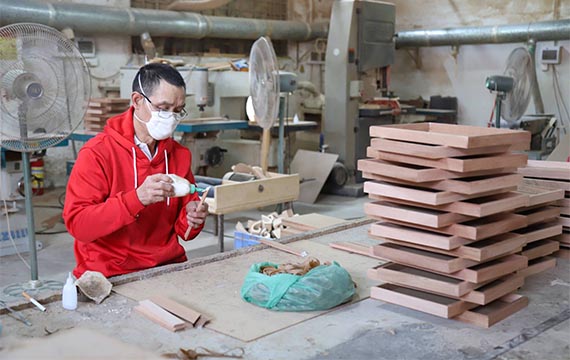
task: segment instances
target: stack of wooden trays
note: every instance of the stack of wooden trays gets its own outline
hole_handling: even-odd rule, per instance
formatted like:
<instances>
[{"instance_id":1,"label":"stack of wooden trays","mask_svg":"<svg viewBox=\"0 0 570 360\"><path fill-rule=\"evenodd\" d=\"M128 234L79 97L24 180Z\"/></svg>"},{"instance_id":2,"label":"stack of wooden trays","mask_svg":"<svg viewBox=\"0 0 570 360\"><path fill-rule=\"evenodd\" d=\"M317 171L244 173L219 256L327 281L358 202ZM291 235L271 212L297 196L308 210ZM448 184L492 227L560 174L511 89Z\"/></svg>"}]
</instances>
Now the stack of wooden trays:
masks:
<instances>
[{"instance_id":1,"label":"stack of wooden trays","mask_svg":"<svg viewBox=\"0 0 570 360\"><path fill-rule=\"evenodd\" d=\"M364 184L364 189L374 201L365 205L365 214L381 221L371 226L370 236L385 242L372 248L373 255L392 261L369 271L368 276L386 283L371 289L370 297L447 318L454 318L481 326L488 327L526 306L529 299L513 293L524 283L524 276L516 272L527 268L528 258L519 254L526 242L525 236L513 231L528 226L528 216L513 213L515 209L528 206L528 195L515 192L523 177L516 173L518 167L525 166L527 155L511 152L528 148L530 141L529 132L431 123L370 127L372 141L367 153L370 159L359 160L358 168L369 181Z\"/></svg>"},{"instance_id":2,"label":"stack of wooden trays","mask_svg":"<svg viewBox=\"0 0 570 360\"><path fill-rule=\"evenodd\" d=\"M102 131L108 119L114 116L121 114L129 108L130 101L129 99L111 98L91 98L84 119L84 128L89 131L99 132Z\"/></svg>"},{"instance_id":3,"label":"stack of wooden trays","mask_svg":"<svg viewBox=\"0 0 570 360\"><path fill-rule=\"evenodd\" d=\"M560 250L557 255L568 258L570 257L570 163L566 162L546 161L534 161L530 160L526 167L518 169L518 173L524 175L523 188L527 189L532 188L537 192L547 193L551 194L550 199L556 200L552 205L556 207L559 211L559 217L556 223L561 227L562 231L559 235L551 239L559 242ZM552 195L556 193L556 198Z\"/></svg>"}]
</instances>

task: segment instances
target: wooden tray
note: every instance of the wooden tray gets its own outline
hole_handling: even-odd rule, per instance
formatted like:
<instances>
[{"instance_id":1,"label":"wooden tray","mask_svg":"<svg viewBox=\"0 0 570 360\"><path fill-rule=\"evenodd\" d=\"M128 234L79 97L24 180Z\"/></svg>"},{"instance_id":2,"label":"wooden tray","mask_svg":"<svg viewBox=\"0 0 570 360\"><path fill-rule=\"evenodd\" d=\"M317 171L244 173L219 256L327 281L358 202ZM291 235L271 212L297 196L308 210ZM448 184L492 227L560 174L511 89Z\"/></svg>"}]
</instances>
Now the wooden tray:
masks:
<instances>
[{"instance_id":1,"label":"wooden tray","mask_svg":"<svg viewBox=\"0 0 570 360\"><path fill-rule=\"evenodd\" d=\"M559 208L551 206L544 207L534 208L531 209L525 208L521 210L517 210L516 214L520 215L525 216L527 220L527 224L530 226L531 225L556 219L560 216L560 212Z\"/></svg>"},{"instance_id":2,"label":"wooden tray","mask_svg":"<svg viewBox=\"0 0 570 360\"><path fill-rule=\"evenodd\" d=\"M423 250L399 245L392 243L385 243L373 246L373 254L377 256L398 263L418 267L424 269L431 270L447 274L456 272L462 269L478 264L476 261L469 260Z\"/></svg>"},{"instance_id":3,"label":"wooden tray","mask_svg":"<svg viewBox=\"0 0 570 360\"><path fill-rule=\"evenodd\" d=\"M545 239L545 240L536 241L525 246L522 251L520 255L526 256L529 261L549 255L559 250L560 244L558 241Z\"/></svg>"},{"instance_id":4,"label":"wooden tray","mask_svg":"<svg viewBox=\"0 0 570 360\"><path fill-rule=\"evenodd\" d=\"M562 234L562 226L555 221L554 222L542 223L515 230L514 232L525 236L527 244L536 241L549 238L558 235Z\"/></svg>"},{"instance_id":5,"label":"wooden tray","mask_svg":"<svg viewBox=\"0 0 570 360\"><path fill-rule=\"evenodd\" d=\"M457 320L478 326L488 328L524 308L528 305L528 298L517 294L509 294L487 305L478 307L464 312L456 317Z\"/></svg>"},{"instance_id":6,"label":"wooden tray","mask_svg":"<svg viewBox=\"0 0 570 360\"><path fill-rule=\"evenodd\" d=\"M415 182L404 179L398 179L376 174L366 170L362 170L364 178L420 187L448 191L469 195L486 194L494 190L505 189L505 191L510 191L519 184L522 179L522 175L509 173L510 169L506 169L503 173L491 174L491 175L457 179L448 179L439 181L419 182ZM393 171L397 173L400 170L394 169ZM392 176L394 176L394 173L387 172Z\"/></svg>"},{"instance_id":7,"label":"wooden tray","mask_svg":"<svg viewBox=\"0 0 570 360\"><path fill-rule=\"evenodd\" d=\"M563 180L570 181L570 163L566 162L546 161L529 160L526 167L519 168L518 172L522 174L526 177L529 177L545 179L558 179Z\"/></svg>"},{"instance_id":8,"label":"wooden tray","mask_svg":"<svg viewBox=\"0 0 570 360\"><path fill-rule=\"evenodd\" d=\"M570 190L570 181L561 181L547 180L531 178L527 178L525 177L524 185L525 184L533 186L542 187L548 189L561 189L565 191L565 192L569 192Z\"/></svg>"},{"instance_id":9,"label":"wooden tray","mask_svg":"<svg viewBox=\"0 0 570 360\"><path fill-rule=\"evenodd\" d=\"M507 275L507 276L497 279L483 286L472 291L461 297L461 300L482 305L486 305L499 298L515 291L524 285L524 277L519 275Z\"/></svg>"},{"instance_id":10,"label":"wooden tray","mask_svg":"<svg viewBox=\"0 0 570 360\"><path fill-rule=\"evenodd\" d=\"M464 215L439 211L405 205L401 205L390 202L377 201L379 202L366 203L364 207L364 212L370 217L377 219L390 219L413 223L430 227L438 228L473 219L474 218Z\"/></svg>"},{"instance_id":11,"label":"wooden tray","mask_svg":"<svg viewBox=\"0 0 570 360\"><path fill-rule=\"evenodd\" d=\"M474 217L482 217L520 208L528 204L528 196L514 192L507 192L477 198L458 201L452 203L440 205L434 205L426 204L384 196L370 195L371 199L385 201L390 201L405 205L422 207L434 210L454 213Z\"/></svg>"},{"instance_id":12,"label":"wooden tray","mask_svg":"<svg viewBox=\"0 0 570 360\"><path fill-rule=\"evenodd\" d=\"M445 146L424 144L392 140L380 138L371 138L371 147L376 150L413 156L431 159L438 159L452 157L460 157L474 155L503 153L510 150L510 145L503 145L484 147L469 149L462 149Z\"/></svg>"},{"instance_id":13,"label":"wooden tray","mask_svg":"<svg viewBox=\"0 0 570 360\"><path fill-rule=\"evenodd\" d=\"M448 191L434 189L424 188L402 184L394 184L386 182L374 181L368 181L364 183L363 192L373 195L384 196L392 198L410 201L414 201L418 203L433 205L439 205L461 200L468 198L468 195L464 195Z\"/></svg>"},{"instance_id":14,"label":"wooden tray","mask_svg":"<svg viewBox=\"0 0 570 360\"><path fill-rule=\"evenodd\" d=\"M375 126L370 127L370 136L419 143L441 145L466 149L475 148L522 143L525 145L525 149L529 149L531 133L525 131L468 126L434 123L416 123L412 124Z\"/></svg>"},{"instance_id":15,"label":"wooden tray","mask_svg":"<svg viewBox=\"0 0 570 360\"><path fill-rule=\"evenodd\" d=\"M462 173L485 170L508 168L515 168L526 165L527 160L527 155L523 154L508 153L485 155L474 155L458 158L429 159L407 155L390 153L376 150L368 146L367 152L367 156L371 158L393 162L417 165Z\"/></svg>"},{"instance_id":16,"label":"wooden tray","mask_svg":"<svg viewBox=\"0 0 570 360\"><path fill-rule=\"evenodd\" d=\"M556 258L547 256L545 257L539 258L529 261L528 267L524 269L517 271L517 274L526 278L527 276L535 275L553 268L556 266Z\"/></svg>"},{"instance_id":17,"label":"wooden tray","mask_svg":"<svg viewBox=\"0 0 570 360\"><path fill-rule=\"evenodd\" d=\"M402 306L419 311L445 318L452 318L476 306L463 301L429 293L391 284L384 284L379 286L371 288L371 298Z\"/></svg>"},{"instance_id":18,"label":"wooden tray","mask_svg":"<svg viewBox=\"0 0 570 360\"><path fill-rule=\"evenodd\" d=\"M474 241L457 236L442 234L433 232L385 222L381 223L380 222L372 225L370 229L370 235L375 237L388 238L415 244L427 246L444 250L449 250L454 249L464 244Z\"/></svg>"},{"instance_id":19,"label":"wooden tray","mask_svg":"<svg viewBox=\"0 0 570 360\"><path fill-rule=\"evenodd\" d=\"M457 236L472 240L480 240L504 233L523 228L527 225L526 217L516 214L507 213L503 214L492 215L488 217L471 220L467 222L458 224L453 224L448 226L437 228L405 222L397 220L388 220L397 224L421 229L431 231Z\"/></svg>"},{"instance_id":20,"label":"wooden tray","mask_svg":"<svg viewBox=\"0 0 570 360\"><path fill-rule=\"evenodd\" d=\"M518 185L517 192L524 194L528 196L529 200L528 206L533 206L545 204L564 198L564 191L560 189L547 189L535 186L529 184L523 179L522 183Z\"/></svg>"}]
</instances>

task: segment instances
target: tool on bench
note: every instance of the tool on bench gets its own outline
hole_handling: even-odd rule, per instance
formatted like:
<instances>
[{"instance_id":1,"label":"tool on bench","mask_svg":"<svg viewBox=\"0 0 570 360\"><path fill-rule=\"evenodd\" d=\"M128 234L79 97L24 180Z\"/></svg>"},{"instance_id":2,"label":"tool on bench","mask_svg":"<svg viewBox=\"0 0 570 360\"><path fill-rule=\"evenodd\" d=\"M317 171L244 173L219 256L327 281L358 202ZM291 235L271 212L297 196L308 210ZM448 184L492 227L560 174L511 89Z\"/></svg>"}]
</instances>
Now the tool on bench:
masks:
<instances>
[{"instance_id":1,"label":"tool on bench","mask_svg":"<svg viewBox=\"0 0 570 360\"><path fill-rule=\"evenodd\" d=\"M304 250L299 252L291 247L272 240L262 239L264 238L260 238L255 240L259 242L266 245L285 252L290 253L303 258L308 256L308 253Z\"/></svg>"},{"instance_id":2,"label":"tool on bench","mask_svg":"<svg viewBox=\"0 0 570 360\"><path fill-rule=\"evenodd\" d=\"M23 315L9 307L5 302L0 300L0 306L6 309L11 313L7 315L10 315L16 319L24 323L24 324L28 326L32 326L32 323L23 316Z\"/></svg>"}]
</instances>

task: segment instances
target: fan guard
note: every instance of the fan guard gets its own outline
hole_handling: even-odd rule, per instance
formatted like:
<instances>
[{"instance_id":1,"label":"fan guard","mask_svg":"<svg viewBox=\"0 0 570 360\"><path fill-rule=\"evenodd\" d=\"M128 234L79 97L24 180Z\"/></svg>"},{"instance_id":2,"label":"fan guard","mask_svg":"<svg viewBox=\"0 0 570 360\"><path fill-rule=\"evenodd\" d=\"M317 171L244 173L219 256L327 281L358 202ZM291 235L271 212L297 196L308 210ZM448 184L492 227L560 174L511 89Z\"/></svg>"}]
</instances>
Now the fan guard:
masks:
<instances>
[{"instance_id":1,"label":"fan guard","mask_svg":"<svg viewBox=\"0 0 570 360\"><path fill-rule=\"evenodd\" d=\"M504 75L513 78L514 82L513 89L508 93L503 101L503 109L501 113L502 117L508 122L513 122L521 118L529 104L532 84L531 71L533 72L531 55L525 47L520 47L513 50L510 54L507 60Z\"/></svg>"},{"instance_id":2,"label":"fan guard","mask_svg":"<svg viewBox=\"0 0 570 360\"><path fill-rule=\"evenodd\" d=\"M263 36L255 41L251 49L249 61L249 79L250 91L256 120L262 128L267 129L271 128L278 115L279 109L279 95L280 91L279 84L279 72L277 60L270 38Z\"/></svg>"}]
</instances>

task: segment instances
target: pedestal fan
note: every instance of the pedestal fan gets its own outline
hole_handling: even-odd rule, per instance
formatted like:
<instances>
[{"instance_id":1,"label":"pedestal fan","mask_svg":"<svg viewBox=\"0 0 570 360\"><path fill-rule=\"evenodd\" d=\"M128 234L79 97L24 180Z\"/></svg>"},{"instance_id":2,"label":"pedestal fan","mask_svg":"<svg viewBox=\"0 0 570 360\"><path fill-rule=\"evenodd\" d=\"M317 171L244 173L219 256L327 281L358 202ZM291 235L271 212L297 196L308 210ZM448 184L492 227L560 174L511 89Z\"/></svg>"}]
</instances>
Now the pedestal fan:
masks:
<instances>
[{"instance_id":1,"label":"pedestal fan","mask_svg":"<svg viewBox=\"0 0 570 360\"><path fill-rule=\"evenodd\" d=\"M76 46L57 30L44 25L28 23L18 23L0 28L0 147L9 150L21 152L23 165L25 185L25 204L28 232L31 279L28 283L11 285L3 289L6 294L20 294L22 290L38 290L44 287L54 286L54 282L39 280L36 247L34 218L33 214L30 163L30 154L54 146L68 137L80 124L87 108L91 88L88 66Z\"/></svg>"}]
</instances>

